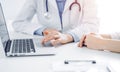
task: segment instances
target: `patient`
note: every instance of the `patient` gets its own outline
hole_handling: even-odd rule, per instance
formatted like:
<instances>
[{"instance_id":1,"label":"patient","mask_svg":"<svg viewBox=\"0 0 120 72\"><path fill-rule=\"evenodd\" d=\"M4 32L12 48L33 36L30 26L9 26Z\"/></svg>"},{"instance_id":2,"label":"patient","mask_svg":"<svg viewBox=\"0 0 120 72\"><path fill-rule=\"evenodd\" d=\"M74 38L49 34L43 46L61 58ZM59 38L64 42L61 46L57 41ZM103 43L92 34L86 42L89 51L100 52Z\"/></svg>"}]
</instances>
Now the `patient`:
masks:
<instances>
[{"instance_id":1,"label":"patient","mask_svg":"<svg viewBox=\"0 0 120 72\"><path fill-rule=\"evenodd\" d=\"M91 33L87 35L85 35L83 36L80 41L78 45L79 47L86 46L87 48L99 50L106 50L114 52L120 52L120 33L108 34L97 34Z\"/></svg>"}]
</instances>

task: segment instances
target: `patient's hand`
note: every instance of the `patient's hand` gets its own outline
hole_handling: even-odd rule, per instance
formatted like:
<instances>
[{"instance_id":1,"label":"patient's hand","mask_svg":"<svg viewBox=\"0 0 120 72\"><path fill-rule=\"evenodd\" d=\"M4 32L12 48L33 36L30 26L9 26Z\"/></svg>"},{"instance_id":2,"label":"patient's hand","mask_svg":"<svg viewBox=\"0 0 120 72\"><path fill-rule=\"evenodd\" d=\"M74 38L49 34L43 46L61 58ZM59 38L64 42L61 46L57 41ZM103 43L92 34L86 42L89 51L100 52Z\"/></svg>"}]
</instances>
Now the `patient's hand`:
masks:
<instances>
[{"instance_id":1,"label":"patient's hand","mask_svg":"<svg viewBox=\"0 0 120 72\"><path fill-rule=\"evenodd\" d=\"M103 38L103 37L99 35L91 33L92 34L85 35L81 38L79 43L78 46L81 47L84 45L85 45L89 48L91 49L104 50L102 49L103 47L103 43L104 45Z\"/></svg>"}]
</instances>

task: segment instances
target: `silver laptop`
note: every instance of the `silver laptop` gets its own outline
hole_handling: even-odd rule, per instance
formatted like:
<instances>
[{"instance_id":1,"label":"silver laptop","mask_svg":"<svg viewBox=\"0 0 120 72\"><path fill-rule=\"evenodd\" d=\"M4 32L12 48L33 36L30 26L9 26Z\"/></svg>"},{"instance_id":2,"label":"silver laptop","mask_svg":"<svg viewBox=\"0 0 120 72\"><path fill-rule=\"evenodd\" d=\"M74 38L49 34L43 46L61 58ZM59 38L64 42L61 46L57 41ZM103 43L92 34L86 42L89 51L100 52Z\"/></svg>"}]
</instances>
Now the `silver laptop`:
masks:
<instances>
[{"instance_id":1,"label":"silver laptop","mask_svg":"<svg viewBox=\"0 0 120 72\"><path fill-rule=\"evenodd\" d=\"M10 40L10 39L6 23L2 8L1 3L0 5L0 36L1 40L5 53L5 55L9 57L24 56L38 56L36 55L40 56L44 56L55 55L55 51L56 52L54 47L50 47L50 46L45 47L40 44L40 39L18 39Z\"/></svg>"}]
</instances>

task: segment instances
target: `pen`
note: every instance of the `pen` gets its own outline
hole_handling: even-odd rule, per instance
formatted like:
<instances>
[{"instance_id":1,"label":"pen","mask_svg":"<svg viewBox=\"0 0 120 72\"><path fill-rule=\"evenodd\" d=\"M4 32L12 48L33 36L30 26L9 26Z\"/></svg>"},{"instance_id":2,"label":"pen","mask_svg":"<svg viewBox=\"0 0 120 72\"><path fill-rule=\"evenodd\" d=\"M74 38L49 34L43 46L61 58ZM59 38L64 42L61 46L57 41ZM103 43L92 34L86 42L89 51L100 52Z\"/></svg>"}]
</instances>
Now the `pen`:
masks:
<instances>
[{"instance_id":1,"label":"pen","mask_svg":"<svg viewBox=\"0 0 120 72\"><path fill-rule=\"evenodd\" d=\"M96 64L96 61L94 60L66 60L65 59L64 64L68 64L72 62L91 62L92 64Z\"/></svg>"},{"instance_id":2,"label":"pen","mask_svg":"<svg viewBox=\"0 0 120 72\"><path fill-rule=\"evenodd\" d=\"M108 66L106 68L108 72L112 72L111 71Z\"/></svg>"}]
</instances>

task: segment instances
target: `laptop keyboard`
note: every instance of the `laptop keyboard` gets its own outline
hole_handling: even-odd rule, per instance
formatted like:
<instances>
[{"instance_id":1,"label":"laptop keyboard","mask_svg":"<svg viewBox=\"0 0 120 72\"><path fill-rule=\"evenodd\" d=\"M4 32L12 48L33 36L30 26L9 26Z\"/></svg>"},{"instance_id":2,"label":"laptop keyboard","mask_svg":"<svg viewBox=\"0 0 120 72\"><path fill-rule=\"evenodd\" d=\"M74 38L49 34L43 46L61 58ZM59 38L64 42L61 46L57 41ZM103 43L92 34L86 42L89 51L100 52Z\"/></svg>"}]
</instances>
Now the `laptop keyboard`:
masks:
<instances>
[{"instance_id":1,"label":"laptop keyboard","mask_svg":"<svg viewBox=\"0 0 120 72\"><path fill-rule=\"evenodd\" d=\"M35 52L34 43L33 45L33 40L31 39L16 39L18 40L14 40L13 43L12 49L12 53L28 53Z\"/></svg>"}]
</instances>

